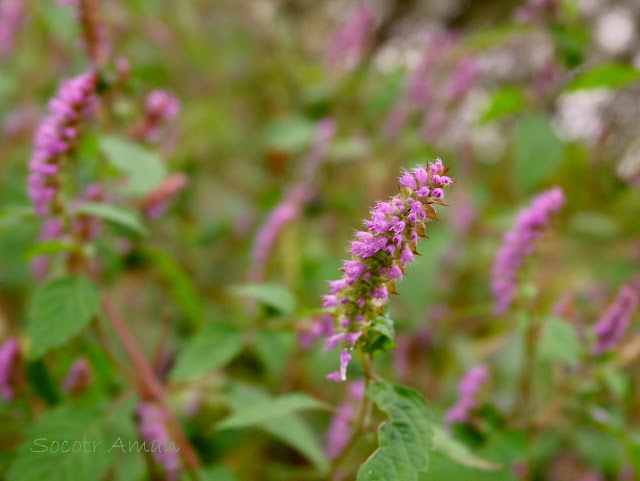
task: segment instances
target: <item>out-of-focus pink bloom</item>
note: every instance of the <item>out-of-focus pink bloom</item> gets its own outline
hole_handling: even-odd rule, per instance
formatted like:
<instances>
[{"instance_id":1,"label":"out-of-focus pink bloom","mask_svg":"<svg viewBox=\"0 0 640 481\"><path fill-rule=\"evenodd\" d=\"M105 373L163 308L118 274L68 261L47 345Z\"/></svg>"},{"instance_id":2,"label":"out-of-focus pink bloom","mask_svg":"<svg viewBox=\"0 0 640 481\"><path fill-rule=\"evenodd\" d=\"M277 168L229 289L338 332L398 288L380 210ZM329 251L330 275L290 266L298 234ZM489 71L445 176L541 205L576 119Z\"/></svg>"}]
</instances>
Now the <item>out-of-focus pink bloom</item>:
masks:
<instances>
[{"instance_id":1,"label":"out-of-focus pink bloom","mask_svg":"<svg viewBox=\"0 0 640 481\"><path fill-rule=\"evenodd\" d=\"M141 208L145 215L150 218L158 218L164 213L172 200L188 185L189 179L187 175L182 173L176 173L169 176L163 181L141 201Z\"/></svg>"},{"instance_id":2,"label":"out-of-focus pink bloom","mask_svg":"<svg viewBox=\"0 0 640 481\"><path fill-rule=\"evenodd\" d=\"M40 241L48 241L58 239L64 231L64 225L60 219L52 217L45 220L42 226L42 229L39 238ZM31 272L35 279L43 279L48 273L50 261L50 256L46 255L35 256L31 262Z\"/></svg>"},{"instance_id":3,"label":"out-of-focus pink bloom","mask_svg":"<svg viewBox=\"0 0 640 481\"><path fill-rule=\"evenodd\" d=\"M397 137L405 126L407 119L407 109L400 100L394 107L391 112L387 117L385 127L385 133L388 138L392 139Z\"/></svg>"},{"instance_id":4,"label":"out-of-focus pink bloom","mask_svg":"<svg viewBox=\"0 0 640 481\"><path fill-rule=\"evenodd\" d=\"M530 470L528 464L524 462L520 461L519 462L515 462L512 466L511 470L513 474L516 478L520 480L524 480L528 477Z\"/></svg>"},{"instance_id":5,"label":"out-of-focus pink bloom","mask_svg":"<svg viewBox=\"0 0 640 481\"><path fill-rule=\"evenodd\" d=\"M165 120L169 120L177 116L180 110L180 102L174 95L166 91L159 89L150 92L146 101L146 109L147 115L159 118Z\"/></svg>"},{"instance_id":6,"label":"out-of-focus pink bloom","mask_svg":"<svg viewBox=\"0 0 640 481\"><path fill-rule=\"evenodd\" d=\"M86 358L80 357L73 362L66 377L65 378L62 383L62 389L67 392L77 394L81 393L89 387L93 381L93 372L89 363Z\"/></svg>"},{"instance_id":7,"label":"out-of-focus pink bloom","mask_svg":"<svg viewBox=\"0 0 640 481\"><path fill-rule=\"evenodd\" d=\"M303 348L308 349L317 338L331 336L334 330L333 325L333 317L328 313L324 313L316 316L314 319L309 330L301 331L299 335L299 342Z\"/></svg>"},{"instance_id":8,"label":"out-of-focus pink bloom","mask_svg":"<svg viewBox=\"0 0 640 481\"><path fill-rule=\"evenodd\" d=\"M17 136L30 130L37 121L38 119L38 115L35 108L31 106L19 107L5 118L2 128L5 138L8 139Z\"/></svg>"},{"instance_id":9,"label":"out-of-focus pink bloom","mask_svg":"<svg viewBox=\"0 0 640 481\"><path fill-rule=\"evenodd\" d=\"M605 478L600 475L596 473L588 473L580 478L579 481L605 481Z\"/></svg>"},{"instance_id":10,"label":"out-of-focus pink bloom","mask_svg":"<svg viewBox=\"0 0 640 481\"><path fill-rule=\"evenodd\" d=\"M20 354L19 345L16 339L12 337L5 341L0 348L0 398L7 400L12 400L15 395L15 387L19 377L19 372Z\"/></svg>"},{"instance_id":11,"label":"out-of-focus pink bloom","mask_svg":"<svg viewBox=\"0 0 640 481\"><path fill-rule=\"evenodd\" d=\"M524 23L528 23L536 21L540 21L550 17L557 11L559 4L558 0L528 0L525 4L518 7L515 11L514 17L518 21Z\"/></svg>"},{"instance_id":12,"label":"out-of-focus pink bloom","mask_svg":"<svg viewBox=\"0 0 640 481\"><path fill-rule=\"evenodd\" d=\"M451 224L453 228L458 234L463 235L467 233L477 218L478 212L473 202L467 194L462 194L456 198L455 207L452 209Z\"/></svg>"},{"instance_id":13,"label":"out-of-focus pink bloom","mask_svg":"<svg viewBox=\"0 0 640 481\"><path fill-rule=\"evenodd\" d=\"M568 317L571 309L574 302L574 294L570 291L565 291L556 301L553 305L551 311L554 316L561 317Z\"/></svg>"},{"instance_id":14,"label":"out-of-focus pink bloom","mask_svg":"<svg viewBox=\"0 0 640 481\"><path fill-rule=\"evenodd\" d=\"M94 66L101 66L108 59L110 52L110 48L107 37L107 31L106 26L102 20L99 10L97 0L57 0L57 3L62 6L73 6L76 12L82 31L86 52Z\"/></svg>"},{"instance_id":15,"label":"out-of-focus pink bloom","mask_svg":"<svg viewBox=\"0 0 640 481\"><path fill-rule=\"evenodd\" d=\"M325 54L326 63L333 67L339 67L347 69L352 69L358 66L363 59L369 47L373 30L374 20L374 13L370 5L362 4L354 9L348 16L347 20L341 25L336 28L330 35Z\"/></svg>"},{"instance_id":16,"label":"out-of-focus pink bloom","mask_svg":"<svg viewBox=\"0 0 640 481\"><path fill-rule=\"evenodd\" d=\"M480 71L478 63L475 58L469 57L460 61L448 82L446 90L446 96L451 103L467 93L474 85L480 74Z\"/></svg>"},{"instance_id":17,"label":"out-of-focus pink bloom","mask_svg":"<svg viewBox=\"0 0 640 481\"><path fill-rule=\"evenodd\" d=\"M137 413L139 421L138 428L140 435L147 444L147 448L152 454L153 458L156 463L164 468L167 480L178 480L181 465L178 452L180 448L173 442L169 433L166 427L167 417L165 411L158 406L148 402L141 402L137 408Z\"/></svg>"},{"instance_id":18,"label":"out-of-focus pink bloom","mask_svg":"<svg viewBox=\"0 0 640 481\"><path fill-rule=\"evenodd\" d=\"M366 387L364 382L359 380L351 382L348 389L349 394L346 400L338 406L332 419L326 436L325 449L326 456L333 460L340 455L348 444L352 436L352 423L354 422L358 404L364 396Z\"/></svg>"},{"instance_id":19,"label":"out-of-focus pink bloom","mask_svg":"<svg viewBox=\"0 0 640 481\"><path fill-rule=\"evenodd\" d=\"M624 285L620 290L617 297L594 327L594 331L596 335L597 341L593 348L593 353L597 355L614 348L620 341L623 337L633 316L637 309L639 300L637 291L629 285Z\"/></svg>"},{"instance_id":20,"label":"out-of-focus pink bloom","mask_svg":"<svg viewBox=\"0 0 640 481\"><path fill-rule=\"evenodd\" d=\"M266 263L278 236L285 226L299 217L304 207L313 196L313 184L318 169L327 152L336 131L336 123L331 119L324 119L318 122L310 150L305 161L302 179L290 187L285 194L282 201L274 207L258 230L256 235L251 253L251 264L249 276L252 281L257 282L264 280Z\"/></svg>"},{"instance_id":21,"label":"out-of-focus pink bloom","mask_svg":"<svg viewBox=\"0 0 640 481\"><path fill-rule=\"evenodd\" d=\"M158 140L161 126L175 117L179 114L181 106L179 100L171 93L162 89L157 89L150 92L147 97L144 116L133 126L130 134L134 139L143 140L149 142L154 142Z\"/></svg>"},{"instance_id":22,"label":"out-of-focus pink bloom","mask_svg":"<svg viewBox=\"0 0 640 481\"><path fill-rule=\"evenodd\" d=\"M22 20L23 12L22 4L23 0L0 0L0 61L4 61L11 56L14 50L16 36Z\"/></svg>"},{"instance_id":23,"label":"out-of-focus pink bloom","mask_svg":"<svg viewBox=\"0 0 640 481\"><path fill-rule=\"evenodd\" d=\"M447 113L442 107L438 107L427 111L424 116L421 128L421 135L426 140L433 139L441 133L447 124Z\"/></svg>"},{"instance_id":24,"label":"out-of-focus pink bloom","mask_svg":"<svg viewBox=\"0 0 640 481\"><path fill-rule=\"evenodd\" d=\"M88 185L80 196L73 202L72 209L75 214L72 223L72 227L75 234L80 238L84 240L90 240L94 239L100 235L102 231L102 223L101 219L88 215L75 213L83 204L90 202L98 202L107 200L108 197L101 186L96 183Z\"/></svg>"},{"instance_id":25,"label":"out-of-focus pink bloom","mask_svg":"<svg viewBox=\"0 0 640 481\"><path fill-rule=\"evenodd\" d=\"M458 389L458 399L455 405L446 412L445 417L445 424L450 424L458 422L468 422L471 411L476 407L477 403L476 396L488 380L489 376L488 368L484 365L480 365L472 368L464 375L459 384Z\"/></svg>"},{"instance_id":26,"label":"out-of-focus pink bloom","mask_svg":"<svg viewBox=\"0 0 640 481\"><path fill-rule=\"evenodd\" d=\"M118 81L121 83L125 82L129 77L131 73L131 63L127 58L122 56L118 56L114 61L115 68L118 73Z\"/></svg>"},{"instance_id":27,"label":"out-of-focus pink bloom","mask_svg":"<svg viewBox=\"0 0 640 481\"><path fill-rule=\"evenodd\" d=\"M555 187L536 196L530 206L520 211L513 228L504 235L504 242L496 256L492 271L492 290L496 303L496 313L501 314L507 311L514 299L517 289L517 276L520 269L523 265L526 257L533 253L535 248L535 244L551 221L551 214L559 211L563 206L565 202L564 194L561 188Z\"/></svg>"},{"instance_id":28,"label":"out-of-focus pink bloom","mask_svg":"<svg viewBox=\"0 0 640 481\"><path fill-rule=\"evenodd\" d=\"M87 115L97 106L98 100L96 95L97 75L92 71L63 82L54 98L50 100L48 107L48 113L42 121L34 136L34 149L29 163L28 192L37 214L44 216L50 215L51 204L58 190L57 176L60 169L60 163L63 156L72 150L76 143L79 133L79 127Z\"/></svg>"}]
</instances>

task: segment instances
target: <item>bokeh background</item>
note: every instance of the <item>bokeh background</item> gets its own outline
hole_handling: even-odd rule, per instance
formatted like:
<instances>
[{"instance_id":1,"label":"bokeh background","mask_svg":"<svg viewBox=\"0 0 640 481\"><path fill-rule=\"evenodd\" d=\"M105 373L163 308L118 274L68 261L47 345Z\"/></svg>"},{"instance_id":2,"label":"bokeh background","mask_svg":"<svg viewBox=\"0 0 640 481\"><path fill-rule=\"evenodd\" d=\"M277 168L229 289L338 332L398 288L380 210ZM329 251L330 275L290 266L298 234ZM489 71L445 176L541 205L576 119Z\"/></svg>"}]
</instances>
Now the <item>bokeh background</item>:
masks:
<instances>
[{"instance_id":1,"label":"bokeh background","mask_svg":"<svg viewBox=\"0 0 640 481\"><path fill-rule=\"evenodd\" d=\"M632 0L545 0L513 1L415 0L377 1L235 0L160 2L145 0L119 0L99 5L113 58L127 58L131 72L81 146L78 181L85 184L92 172L84 168L102 155L96 146L99 136L127 131L144 112L147 95L156 88L173 93L181 109L148 144L170 171L186 173L190 181L160 217L145 221L150 234L143 239L109 228L93 242L94 253L130 327L162 377L170 371L181 348L210 325L232 326L244 332L244 347L222 368L200 374L196 381L168 383L172 402L187 420L188 430L205 462L225 465L240 479L317 479L328 463L320 448L330 414L305 413L304 441L262 430L213 432L211 427L229 411L229 385L278 394L299 390L336 404L344 397L345 387L323 379L336 363L337 353L323 351L321 342L304 349L298 340L310 330L329 280L337 278L348 241L377 200L396 193L399 169L441 157L456 182L420 246L421 257L409 270L389 308L397 331L396 350L376 358L376 370L387 378L420 390L437 419L455 401L458 378L473 364L491 362L492 376L478 423L457 434L485 458L505 464L502 471L486 473L467 469L434 454L428 480L502 479L636 479L639 428L637 360L629 359L625 370L602 364L590 387L570 400L564 414L532 433L507 415L518 401L516 380L522 365L520 313L496 316L490 287L493 259L518 210L540 191L560 185L568 199L527 270L521 286L535 302L529 313L542 318L554 314L570 322L581 345L569 367L558 366L566 346L556 339L539 368L535 405L543 408L556 389L587 358L590 328L624 283L638 283L640 252L640 114L640 72L639 4ZM21 1L17 14L0 11L0 33L12 35L0 48L0 338L17 333L24 327L26 304L39 283L29 268L37 249L40 220L29 214L26 179L33 133L60 81L87 69L81 30L72 7L46 0ZM78 352L88 355L96 366L100 394L118 392L125 381L106 363L95 338L89 337L48 355L36 369L55 389ZM302 184L304 192L295 215L280 228L259 273L253 253L258 232L272 211ZM0 405L0 474L8 468L24 435L25 417L9 404ZM334 477L348 480L373 448L372 432ZM109 471L110 479L148 479L143 461ZM37 412L61 400L41 393L43 381L31 375ZM349 375L358 379L360 366L354 362Z\"/></svg>"}]
</instances>

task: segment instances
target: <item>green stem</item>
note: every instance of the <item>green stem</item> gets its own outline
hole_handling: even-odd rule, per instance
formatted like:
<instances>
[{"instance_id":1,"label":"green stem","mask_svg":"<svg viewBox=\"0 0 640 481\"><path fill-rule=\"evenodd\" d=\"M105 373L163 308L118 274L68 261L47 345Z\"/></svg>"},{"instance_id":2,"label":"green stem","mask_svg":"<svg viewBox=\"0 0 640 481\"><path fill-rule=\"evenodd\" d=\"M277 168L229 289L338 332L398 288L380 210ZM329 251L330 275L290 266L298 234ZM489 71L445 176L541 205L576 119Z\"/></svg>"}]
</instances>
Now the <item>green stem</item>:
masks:
<instances>
[{"instance_id":1,"label":"green stem","mask_svg":"<svg viewBox=\"0 0 640 481\"><path fill-rule=\"evenodd\" d=\"M327 481L335 479L336 472L338 468L344 461L348 455L358 442L361 435L367 432L371 410L371 403L365 393L359 411L352 436L344 450L332 461ZM366 386L368 387L371 381L377 379L377 376L374 374L371 363L371 355L366 353L360 352L363 365Z\"/></svg>"}]
</instances>

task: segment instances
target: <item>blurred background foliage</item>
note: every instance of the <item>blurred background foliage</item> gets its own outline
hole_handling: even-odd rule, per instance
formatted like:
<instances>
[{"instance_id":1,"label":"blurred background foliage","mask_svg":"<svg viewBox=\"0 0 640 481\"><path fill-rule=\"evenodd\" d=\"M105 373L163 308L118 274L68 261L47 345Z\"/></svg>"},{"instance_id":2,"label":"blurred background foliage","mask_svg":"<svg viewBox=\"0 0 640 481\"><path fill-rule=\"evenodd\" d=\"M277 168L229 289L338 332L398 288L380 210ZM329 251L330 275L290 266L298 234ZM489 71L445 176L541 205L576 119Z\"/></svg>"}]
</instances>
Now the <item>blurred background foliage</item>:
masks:
<instances>
[{"instance_id":1,"label":"blurred background foliage","mask_svg":"<svg viewBox=\"0 0 640 481\"><path fill-rule=\"evenodd\" d=\"M236 0L161 2L146 0L119 0L100 4L113 52L130 60L131 78L111 103L112 114L102 130L89 131L80 148L79 178L86 178L100 153L100 140L133 123L143 110L146 94L155 87L170 90L180 99L182 109L155 147L168 171L185 171L191 182L163 217L147 222L147 237L128 236L126 255L119 254L119 228L110 228L94 245L130 326L160 373L168 376L172 403L184 414L190 435L207 464L225 464L241 479L316 479L329 465L320 445L330 415L326 411L292 415L254 430L214 431L214 423L249 400L299 390L335 404L344 396L344 387L323 380L338 358L318 345L302 350L296 336L309 327L330 279L335 279L349 239L376 200L395 193L398 169L442 157L456 181L421 247L421 256L400 285L388 312L395 322L397 351L375 359L379 374L422 391L436 419L453 402L459 375L476 362L492 360L493 377L478 422L455 433L483 457L504 464L500 472L480 473L434 455L426 480L517 479L574 480L593 472L607 479L619 479L638 462L638 374L604 363L595 368L598 374L551 424L531 433L506 415L517 401L516 379L523 359L518 340L529 318L549 319L557 301L570 297L570 307L561 314L572 327L567 335L561 326L546 337L536 369L536 406L543 406L584 355L588 330L620 286L637 276L640 257L640 202L639 87L640 44L637 32L640 5L633 1L583 0L557 2L540 16L517 22L518 1L390 0L370 2L373 22L364 53L353 66L327 62L327 43L359 5L345 0ZM33 132L60 80L87 70L74 10L48 1L25 1L14 51L0 63L0 337L16 332L24 325L27 300L37 286L28 271L40 223L27 213L26 176ZM489 286L493 258L515 215L537 192L555 185L563 187L568 201L521 285L534 302L531 309L496 318ZM247 285L256 230L302 172L319 120L333 118L337 132L313 181L313 196L301 216L281 231L267 263L267 285ZM40 404L59 404L56 385L77 352L86 353L98 373L94 399L123 390L124 383L90 335L30 366L30 377ZM456 40L428 70L432 95L423 109L406 92L425 52L424 35L450 31ZM0 473L9 465L24 434L25 422L2 404ZM343 474L345 480L372 450L374 433L369 433L349 456ZM461 92L449 93L463 60L475 61L477 74ZM111 479L145 479L144 466L130 460L111 471ZM528 478L513 467L527 460ZM353 363L349 377L358 378L359 365ZM605 424L592 412L607 410ZM399 107L405 122L393 121Z\"/></svg>"}]
</instances>

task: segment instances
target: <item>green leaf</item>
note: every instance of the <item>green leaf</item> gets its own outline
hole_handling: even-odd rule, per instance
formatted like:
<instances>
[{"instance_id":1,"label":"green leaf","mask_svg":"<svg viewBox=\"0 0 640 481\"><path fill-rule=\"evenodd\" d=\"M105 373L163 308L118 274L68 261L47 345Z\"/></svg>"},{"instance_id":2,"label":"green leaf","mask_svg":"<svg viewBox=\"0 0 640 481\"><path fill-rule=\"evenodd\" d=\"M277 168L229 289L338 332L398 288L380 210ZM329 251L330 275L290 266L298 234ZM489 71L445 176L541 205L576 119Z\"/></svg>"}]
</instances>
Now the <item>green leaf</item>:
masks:
<instances>
[{"instance_id":1,"label":"green leaf","mask_svg":"<svg viewBox=\"0 0 640 481\"><path fill-rule=\"evenodd\" d=\"M385 315L386 316L380 316L372 321L369 330L369 338L363 349L367 352L374 353L380 351L388 351L396 348L394 340L395 334L394 321Z\"/></svg>"},{"instance_id":2,"label":"green leaf","mask_svg":"<svg viewBox=\"0 0 640 481\"><path fill-rule=\"evenodd\" d=\"M575 21L571 26L560 22L554 22L549 27L549 31L557 46L559 55L562 57L565 65L570 68L576 67L582 63L584 55L584 51L589 43L590 32L585 26Z\"/></svg>"},{"instance_id":3,"label":"green leaf","mask_svg":"<svg viewBox=\"0 0 640 481\"><path fill-rule=\"evenodd\" d=\"M464 47L474 50L485 51L489 49L506 43L515 37L521 37L525 34L531 33L534 30L528 25L510 23L487 29L479 29L466 35L464 39L461 39L461 42Z\"/></svg>"},{"instance_id":4,"label":"green leaf","mask_svg":"<svg viewBox=\"0 0 640 481\"><path fill-rule=\"evenodd\" d=\"M33 208L33 206L13 206L9 207L5 207L0 215L0 231L11 228L17 225L22 224L27 220L36 219L37 217Z\"/></svg>"},{"instance_id":5,"label":"green leaf","mask_svg":"<svg viewBox=\"0 0 640 481\"><path fill-rule=\"evenodd\" d=\"M261 424L301 410L329 409L329 406L325 403L301 393L290 393L277 398L269 399L247 406L242 410L230 416L217 425L217 430L228 429L234 429Z\"/></svg>"},{"instance_id":6,"label":"green leaf","mask_svg":"<svg viewBox=\"0 0 640 481\"><path fill-rule=\"evenodd\" d=\"M399 386L395 386L382 382L374 382L367 388L367 395L378 407L388 415L388 419L381 427L379 431L379 447L365 463L359 468L357 481L416 481L420 473L427 472L429 458L428 453L433 447L433 432L425 401L417 392L411 389Z\"/></svg>"},{"instance_id":7,"label":"green leaf","mask_svg":"<svg viewBox=\"0 0 640 481\"><path fill-rule=\"evenodd\" d=\"M40 481L44 479L48 481L100 481L114 459L108 448L110 442L105 433L101 417L102 413L97 410L67 405L46 413L33 425L27 430L24 443L19 449L7 475L7 481ZM77 451L63 453L62 448Z\"/></svg>"},{"instance_id":8,"label":"green leaf","mask_svg":"<svg viewBox=\"0 0 640 481\"><path fill-rule=\"evenodd\" d=\"M233 473L226 468L222 466L209 466L202 469L198 471L198 475L197 479L201 481L237 481L237 478L233 474ZM185 481L192 479L188 476L185 476Z\"/></svg>"},{"instance_id":9,"label":"green leaf","mask_svg":"<svg viewBox=\"0 0 640 481\"><path fill-rule=\"evenodd\" d=\"M46 241L40 242L28 247L23 254L23 259L28 260L41 255L51 255L63 252L69 252L75 250L76 248L75 244L66 241L58 240L50 240Z\"/></svg>"},{"instance_id":10,"label":"green leaf","mask_svg":"<svg viewBox=\"0 0 640 481\"><path fill-rule=\"evenodd\" d=\"M111 479L116 480L139 481L145 479L147 468L145 461L144 454L135 450L128 451L127 447L140 439L138 430L135 420L135 408L139 401L136 397L131 397L122 401L121 404L115 403L107 406L104 427L109 441L105 451L111 450L114 456Z\"/></svg>"},{"instance_id":11,"label":"green leaf","mask_svg":"<svg viewBox=\"0 0 640 481\"><path fill-rule=\"evenodd\" d=\"M241 331L232 327L218 324L205 327L198 335L194 337L180 353L170 375L171 380L180 380L211 371L223 366L239 354L243 346L243 337Z\"/></svg>"},{"instance_id":12,"label":"green leaf","mask_svg":"<svg viewBox=\"0 0 640 481\"><path fill-rule=\"evenodd\" d=\"M143 236L149 234L146 228L143 224L139 216L134 212L126 210L118 206L111 204L103 203L85 202L76 211L77 214L83 214L100 218L111 222L133 232Z\"/></svg>"},{"instance_id":13,"label":"green leaf","mask_svg":"<svg viewBox=\"0 0 640 481\"><path fill-rule=\"evenodd\" d=\"M28 334L31 340L31 347L30 358L35 359L43 355L51 349L62 345L82 330L98 312L100 303L100 297L98 289L88 278L78 276L55 279L44 286L32 297L28 310Z\"/></svg>"},{"instance_id":14,"label":"green leaf","mask_svg":"<svg viewBox=\"0 0 640 481\"><path fill-rule=\"evenodd\" d=\"M51 405L57 404L60 400L60 393L56 381L51 375L46 365L42 359L37 360L26 363L25 368L26 377L33 392L34 393Z\"/></svg>"},{"instance_id":15,"label":"green leaf","mask_svg":"<svg viewBox=\"0 0 640 481\"><path fill-rule=\"evenodd\" d=\"M466 467L484 470L499 470L502 466L498 463L494 463L481 458L471 453L467 446L449 436L440 425L432 424L434 451L438 452L450 459Z\"/></svg>"},{"instance_id":16,"label":"green leaf","mask_svg":"<svg viewBox=\"0 0 640 481\"><path fill-rule=\"evenodd\" d=\"M595 211L584 210L580 212L576 212L572 217L569 225L572 232L582 237L590 237L604 241L614 239L620 235L621 228L620 221L616 218L614 218L609 215Z\"/></svg>"},{"instance_id":17,"label":"green leaf","mask_svg":"<svg viewBox=\"0 0 640 481\"><path fill-rule=\"evenodd\" d=\"M254 348L257 355L266 368L269 375L272 380L280 380L283 373L288 365L290 357L297 345L297 338L294 333L266 329L256 332Z\"/></svg>"},{"instance_id":18,"label":"green leaf","mask_svg":"<svg viewBox=\"0 0 640 481\"><path fill-rule=\"evenodd\" d=\"M606 88L621 88L640 81L640 71L630 65L613 63L599 65L579 74L573 79L567 88L570 92L583 89Z\"/></svg>"},{"instance_id":19,"label":"green leaf","mask_svg":"<svg viewBox=\"0 0 640 481\"><path fill-rule=\"evenodd\" d=\"M273 308L279 311L284 315L290 315L295 311L296 305L296 300L293 294L285 287L279 284L271 283L266 283L262 284L250 284L231 286L230 292L236 295L253 298L264 304Z\"/></svg>"},{"instance_id":20,"label":"green leaf","mask_svg":"<svg viewBox=\"0 0 640 481\"><path fill-rule=\"evenodd\" d=\"M166 169L160 157L155 153L131 141L115 136L104 136L99 139L100 148L111 164L122 173L127 175L128 181L126 191L133 196L143 196L155 188L166 177Z\"/></svg>"},{"instance_id":21,"label":"green leaf","mask_svg":"<svg viewBox=\"0 0 640 481\"><path fill-rule=\"evenodd\" d=\"M204 311L202 303L194 285L191 279L174 259L160 250L149 248L145 250L145 254L151 261L166 281L173 297L177 303L196 327L200 327L204 319Z\"/></svg>"},{"instance_id":22,"label":"green leaf","mask_svg":"<svg viewBox=\"0 0 640 481\"><path fill-rule=\"evenodd\" d=\"M256 427L266 432L300 452L312 462L320 473L327 473L329 463L320 444L316 438L315 434L298 414L291 413L279 418L263 422ZM270 399L269 395L255 387L235 383L229 386L226 390L228 405L232 412L238 413L258 402L266 401Z\"/></svg>"},{"instance_id":23,"label":"green leaf","mask_svg":"<svg viewBox=\"0 0 640 481\"><path fill-rule=\"evenodd\" d=\"M514 87L503 87L494 93L487 108L480 118L480 122L484 123L497 120L510 115L520 112L528 106L528 99L521 89Z\"/></svg>"},{"instance_id":24,"label":"green leaf","mask_svg":"<svg viewBox=\"0 0 640 481\"><path fill-rule=\"evenodd\" d=\"M517 127L515 137L515 173L517 185L522 188L529 189L536 187L545 180L555 171L563 157L565 150L565 146L555 133L548 119L540 115L530 115L521 119Z\"/></svg>"},{"instance_id":25,"label":"green leaf","mask_svg":"<svg viewBox=\"0 0 640 481\"><path fill-rule=\"evenodd\" d=\"M581 344L575 329L570 323L559 318L551 317L545 321L543 325L538 350L540 358L550 361L557 361L564 362L570 365L574 365L578 362L581 348Z\"/></svg>"},{"instance_id":26,"label":"green leaf","mask_svg":"<svg viewBox=\"0 0 640 481\"><path fill-rule=\"evenodd\" d=\"M627 393L629 389L629 381L624 373L605 366L597 372L597 376L616 399L622 399Z\"/></svg>"},{"instance_id":27,"label":"green leaf","mask_svg":"<svg viewBox=\"0 0 640 481\"><path fill-rule=\"evenodd\" d=\"M265 143L267 148L271 150L276 150L294 153L303 151L310 143L314 134L315 128L314 124L308 120L303 118L289 118L276 121L267 126L265 133Z\"/></svg>"}]
</instances>

